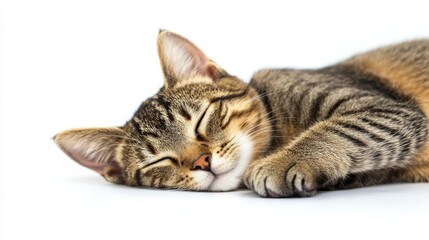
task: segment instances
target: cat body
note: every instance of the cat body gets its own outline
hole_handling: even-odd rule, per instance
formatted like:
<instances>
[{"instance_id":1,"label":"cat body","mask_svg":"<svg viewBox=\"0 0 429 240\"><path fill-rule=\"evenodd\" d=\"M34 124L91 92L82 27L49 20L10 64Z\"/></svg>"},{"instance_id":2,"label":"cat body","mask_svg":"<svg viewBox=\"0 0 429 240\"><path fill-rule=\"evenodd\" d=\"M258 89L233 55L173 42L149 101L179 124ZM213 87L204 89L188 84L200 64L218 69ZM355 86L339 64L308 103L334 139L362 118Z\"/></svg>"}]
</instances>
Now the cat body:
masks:
<instances>
[{"instance_id":1,"label":"cat body","mask_svg":"<svg viewBox=\"0 0 429 240\"><path fill-rule=\"evenodd\" d=\"M243 183L259 195L269 197L312 196L320 189L332 190L359 187L392 182L427 182L429 178L428 135L427 116L429 108L429 40L412 41L379 49L359 55L336 65L317 70L267 69L256 72L248 85L229 74L188 40L176 34L161 30L158 40L158 51L164 76L164 87L153 97L143 102L132 118L122 127L87 129L73 129L57 134L54 139L63 151L79 163L99 173L109 181L126 185L204 191L229 191L237 188Z\"/></svg>"}]
</instances>

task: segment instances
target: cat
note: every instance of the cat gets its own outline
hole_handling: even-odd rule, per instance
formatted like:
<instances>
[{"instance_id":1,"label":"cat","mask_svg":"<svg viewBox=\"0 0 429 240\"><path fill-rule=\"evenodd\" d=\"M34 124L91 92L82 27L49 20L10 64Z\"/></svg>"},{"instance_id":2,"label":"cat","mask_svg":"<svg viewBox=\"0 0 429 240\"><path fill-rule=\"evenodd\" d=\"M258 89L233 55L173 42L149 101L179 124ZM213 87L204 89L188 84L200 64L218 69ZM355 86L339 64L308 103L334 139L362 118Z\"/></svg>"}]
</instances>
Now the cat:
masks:
<instances>
[{"instance_id":1,"label":"cat","mask_svg":"<svg viewBox=\"0 0 429 240\"><path fill-rule=\"evenodd\" d=\"M53 139L67 155L78 163L101 174L107 181L131 186L202 191L229 191L242 187L247 187L263 197L303 197L314 196L318 190L331 190L355 188L385 183L412 182L429 182L428 114L429 110L429 40L416 40L377 49L351 58L335 65L316 70L268 69L257 71L248 84L230 74L209 58L195 45L184 37L166 30L160 30L157 42L157 47L164 78L164 85L157 94L143 102L130 120L120 127L72 129L57 134Z\"/></svg>"}]
</instances>

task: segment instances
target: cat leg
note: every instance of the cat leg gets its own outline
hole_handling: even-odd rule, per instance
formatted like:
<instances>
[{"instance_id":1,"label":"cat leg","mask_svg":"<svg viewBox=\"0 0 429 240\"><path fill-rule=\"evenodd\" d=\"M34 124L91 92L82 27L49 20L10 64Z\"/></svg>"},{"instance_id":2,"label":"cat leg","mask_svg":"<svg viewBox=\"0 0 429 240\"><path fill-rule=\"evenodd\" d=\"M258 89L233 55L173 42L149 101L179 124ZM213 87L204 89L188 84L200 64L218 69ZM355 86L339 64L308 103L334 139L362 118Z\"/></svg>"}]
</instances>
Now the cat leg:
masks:
<instances>
[{"instance_id":1,"label":"cat leg","mask_svg":"<svg viewBox=\"0 0 429 240\"><path fill-rule=\"evenodd\" d=\"M268 197L313 196L319 187L345 177L350 171L350 166L353 158L344 150L350 148L347 143L329 135L330 132L322 130L327 126L319 126L315 126L300 135L298 139L288 146L284 146L275 152L263 158L255 160L248 168L243 179L246 186L254 191L261 196Z\"/></svg>"},{"instance_id":2,"label":"cat leg","mask_svg":"<svg viewBox=\"0 0 429 240\"><path fill-rule=\"evenodd\" d=\"M409 111L409 114L404 114L396 117L395 123L386 120L382 121L380 117L363 112L355 115L340 116L316 123L288 145L265 157L254 161L247 170L243 180L247 187L255 191L259 195L268 197L313 196L319 188L335 183L351 174L383 169L411 167L415 163L414 159L418 154L426 140L427 135L426 118L421 114ZM400 179L411 179L412 175L411 171L417 172L417 170L410 170L408 175L404 173ZM380 175L386 174L387 180L390 172L379 172Z\"/></svg>"},{"instance_id":3,"label":"cat leg","mask_svg":"<svg viewBox=\"0 0 429 240\"><path fill-rule=\"evenodd\" d=\"M336 183L327 185L320 188L319 190L337 190L358 188L382 184L395 183L408 183L425 182L429 182L429 165L424 166L413 166L402 169L385 169L369 171L360 173L356 173L348 175L343 179L338 180Z\"/></svg>"}]
</instances>

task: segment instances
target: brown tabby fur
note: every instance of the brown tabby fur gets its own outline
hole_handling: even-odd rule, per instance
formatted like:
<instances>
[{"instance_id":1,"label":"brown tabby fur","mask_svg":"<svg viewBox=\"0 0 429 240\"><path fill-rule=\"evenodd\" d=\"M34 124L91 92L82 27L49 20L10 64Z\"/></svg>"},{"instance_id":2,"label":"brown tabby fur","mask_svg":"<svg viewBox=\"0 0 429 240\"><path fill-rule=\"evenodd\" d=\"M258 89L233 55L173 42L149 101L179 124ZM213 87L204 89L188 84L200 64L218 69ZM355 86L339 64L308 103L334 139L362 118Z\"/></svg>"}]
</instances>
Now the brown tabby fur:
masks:
<instances>
[{"instance_id":1,"label":"brown tabby fur","mask_svg":"<svg viewBox=\"0 0 429 240\"><path fill-rule=\"evenodd\" d=\"M158 48L165 84L158 94L143 102L130 121L118 128L80 129L69 130L55 135L55 141L66 154L79 163L99 173L109 181L134 186L205 191L226 191L238 188L242 182L262 197L312 196L320 189L330 190L361 187L384 183L401 182L429 182L429 151L427 119L429 112L429 40L412 41L382 48L356 56L336 65L317 70L272 69L257 71L248 85L232 76L211 60L191 42L176 34L161 30L158 40Z\"/></svg>"}]
</instances>

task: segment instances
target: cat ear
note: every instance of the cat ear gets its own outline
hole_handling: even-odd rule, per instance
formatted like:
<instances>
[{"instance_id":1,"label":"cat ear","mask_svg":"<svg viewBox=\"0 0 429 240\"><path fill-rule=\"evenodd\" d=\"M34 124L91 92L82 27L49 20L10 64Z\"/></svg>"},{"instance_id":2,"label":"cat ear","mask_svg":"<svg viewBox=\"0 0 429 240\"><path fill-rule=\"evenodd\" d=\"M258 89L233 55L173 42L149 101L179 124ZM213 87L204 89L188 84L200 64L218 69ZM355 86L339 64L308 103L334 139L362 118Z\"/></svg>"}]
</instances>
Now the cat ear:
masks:
<instances>
[{"instance_id":1,"label":"cat ear","mask_svg":"<svg viewBox=\"0 0 429 240\"><path fill-rule=\"evenodd\" d=\"M54 136L54 140L57 144L67 155L78 163L100 174L110 182L123 183L122 170L116 155L116 149L118 145L123 139L125 135L124 131L119 128L88 128L86 129L73 129L62 132Z\"/></svg>"},{"instance_id":2,"label":"cat ear","mask_svg":"<svg viewBox=\"0 0 429 240\"><path fill-rule=\"evenodd\" d=\"M206 56L200 49L187 39L175 33L163 30L160 30L158 37L158 53L164 75L165 87L170 88L179 83L184 84L197 81L205 81L210 82L215 81L226 75L228 75L227 72L220 67Z\"/></svg>"}]
</instances>

